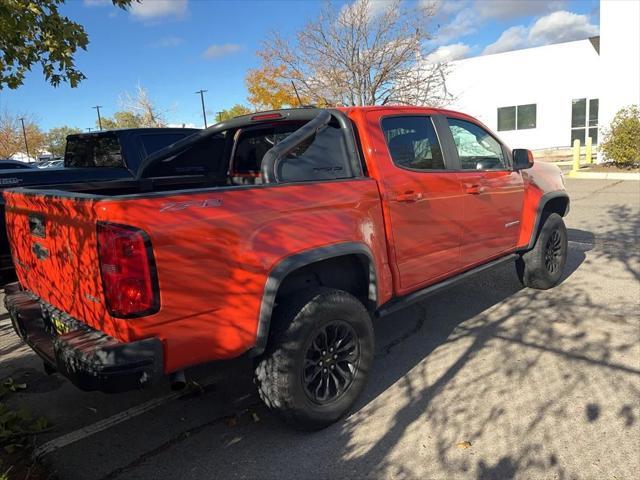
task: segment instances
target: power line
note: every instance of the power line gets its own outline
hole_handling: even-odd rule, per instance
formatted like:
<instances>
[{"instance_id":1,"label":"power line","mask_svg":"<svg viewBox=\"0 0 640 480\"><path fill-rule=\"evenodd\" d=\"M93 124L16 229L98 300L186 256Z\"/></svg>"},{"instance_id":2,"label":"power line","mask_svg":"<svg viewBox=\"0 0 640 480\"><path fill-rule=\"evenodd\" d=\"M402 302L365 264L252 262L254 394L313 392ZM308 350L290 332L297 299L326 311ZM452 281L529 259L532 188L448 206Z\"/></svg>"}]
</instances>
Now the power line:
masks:
<instances>
[{"instance_id":1,"label":"power line","mask_svg":"<svg viewBox=\"0 0 640 480\"><path fill-rule=\"evenodd\" d=\"M97 105L93 107L91 107L97 110L97 114L98 120L99 130L102 130L101 117L100 113L100 109L103 106Z\"/></svg>"},{"instance_id":2,"label":"power line","mask_svg":"<svg viewBox=\"0 0 640 480\"><path fill-rule=\"evenodd\" d=\"M206 90L200 90L194 93L196 94L200 94L201 98L202 110L204 121L204 127L207 128L207 122L205 106L204 99L204 93L208 91Z\"/></svg>"},{"instance_id":3,"label":"power line","mask_svg":"<svg viewBox=\"0 0 640 480\"><path fill-rule=\"evenodd\" d=\"M26 161L30 162L30 156L29 152L27 139L24 121L24 117L22 117L18 120L20 120L22 125L22 129L24 140L27 157L28 160Z\"/></svg>"}]
</instances>

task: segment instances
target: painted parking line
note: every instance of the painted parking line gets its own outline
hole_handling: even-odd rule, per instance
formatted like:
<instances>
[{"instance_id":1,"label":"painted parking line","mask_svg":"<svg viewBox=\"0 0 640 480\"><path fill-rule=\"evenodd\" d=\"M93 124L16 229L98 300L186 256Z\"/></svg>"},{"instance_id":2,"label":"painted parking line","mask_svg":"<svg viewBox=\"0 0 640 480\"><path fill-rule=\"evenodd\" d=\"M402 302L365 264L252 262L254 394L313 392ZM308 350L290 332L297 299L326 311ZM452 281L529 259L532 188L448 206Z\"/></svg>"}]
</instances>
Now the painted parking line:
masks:
<instances>
[{"instance_id":1,"label":"painted parking line","mask_svg":"<svg viewBox=\"0 0 640 480\"><path fill-rule=\"evenodd\" d=\"M186 388L184 390L173 392L163 396L155 398L87 426L81 428L63 435L47 442L35 448L32 455L35 460L55 451L119 424L131 419L172 401L188 395L193 394L193 390ZM204 389L212 385L212 382L199 385Z\"/></svg>"}]
</instances>

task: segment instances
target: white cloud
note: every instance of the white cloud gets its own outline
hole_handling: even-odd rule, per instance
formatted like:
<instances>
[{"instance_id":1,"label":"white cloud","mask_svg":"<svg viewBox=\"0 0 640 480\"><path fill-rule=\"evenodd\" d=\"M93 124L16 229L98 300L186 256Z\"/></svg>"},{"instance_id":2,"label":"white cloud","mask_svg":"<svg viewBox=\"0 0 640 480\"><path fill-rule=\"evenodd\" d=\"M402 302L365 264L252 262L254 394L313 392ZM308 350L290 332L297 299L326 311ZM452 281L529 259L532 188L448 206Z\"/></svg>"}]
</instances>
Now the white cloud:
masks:
<instances>
[{"instance_id":1,"label":"white cloud","mask_svg":"<svg viewBox=\"0 0 640 480\"><path fill-rule=\"evenodd\" d=\"M184 39L179 37L165 37L151 44L152 47L165 48L169 48L176 47L184 43Z\"/></svg>"},{"instance_id":2,"label":"white cloud","mask_svg":"<svg viewBox=\"0 0 640 480\"><path fill-rule=\"evenodd\" d=\"M168 122L167 127L172 128L202 128L202 126L201 125L197 125L194 123L169 123Z\"/></svg>"},{"instance_id":3,"label":"white cloud","mask_svg":"<svg viewBox=\"0 0 640 480\"><path fill-rule=\"evenodd\" d=\"M587 16L565 11L558 11L540 18L529 28L522 25L511 27L504 31L496 42L489 45L484 49L483 54L493 54L523 48L584 39L598 34L598 27L590 23Z\"/></svg>"},{"instance_id":4,"label":"white cloud","mask_svg":"<svg viewBox=\"0 0 640 480\"><path fill-rule=\"evenodd\" d=\"M143 0L142 3L135 2L131 4L129 11L134 18L147 21L150 20L154 20L165 17L183 18L186 14L188 9L188 0Z\"/></svg>"},{"instance_id":5,"label":"white cloud","mask_svg":"<svg viewBox=\"0 0 640 480\"><path fill-rule=\"evenodd\" d=\"M106 6L112 4L111 0L83 0L83 5L87 7L99 7Z\"/></svg>"},{"instance_id":6,"label":"white cloud","mask_svg":"<svg viewBox=\"0 0 640 480\"><path fill-rule=\"evenodd\" d=\"M461 43L457 43L455 44L447 45L438 47L435 51L428 55L425 59L430 63L438 63L446 61L451 61L463 58L466 56L470 49L469 45Z\"/></svg>"},{"instance_id":7,"label":"white cloud","mask_svg":"<svg viewBox=\"0 0 640 480\"><path fill-rule=\"evenodd\" d=\"M386 12L390 8L396 4L397 0L368 0L367 12L370 20ZM354 0L354 1L345 3L339 13L340 17L344 18L344 16L352 13L354 8L362 4L364 0Z\"/></svg>"},{"instance_id":8,"label":"white cloud","mask_svg":"<svg viewBox=\"0 0 640 480\"><path fill-rule=\"evenodd\" d=\"M587 38L598 34L598 27L590 23L587 16L565 11L558 11L537 20L531 28L529 32L529 41L535 45L541 45L575 40Z\"/></svg>"},{"instance_id":9,"label":"white cloud","mask_svg":"<svg viewBox=\"0 0 640 480\"><path fill-rule=\"evenodd\" d=\"M521 25L511 27L504 31L498 39L497 41L487 46L481 54L493 54L523 48L527 43L527 28Z\"/></svg>"},{"instance_id":10,"label":"white cloud","mask_svg":"<svg viewBox=\"0 0 640 480\"><path fill-rule=\"evenodd\" d=\"M370 8L372 16L376 16L384 12L394 5L394 0L370 0Z\"/></svg>"},{"instance_id":11,"label":"white cloud","mask_svg":"<svg viewBox=\"0 0 640 480\"><path fill-rule=\"evenodd\" d=\"M454 17L452 21L440 28L436 33L436 40L440 43L445 43L457 38L466 36L477 31L479 24L478 17L475 11L470 8L465 8L457 13Z\"/></svg>"},{"instance_id":12,"label":"white cloud","mask_svg":"<svg viewBox=\"0 0 640 480\"><path fill-rule=\"evenodd\" d=\"M421 5L425 8L433 8L435 14L445 16L450 15L468 7L468 2L461 0L456 1L444 0L421 0Z\"/></svg>"},{"instance_id":13,"label":"white cloud","mask_svg":"<svg viewBox=\"0 0 640 480\"><path fill-rule=\"evenodd\" d=\"M237 44L225 44L217 45L215 44L208 47L202 54L203 58L208 59L213 59L238 52L242 49L241 45Z\"/></svg>"},{"instance_id":14,"label":"white cloud","mask_svg":"<svg viewBox=\"0 0 640 480\"><path fill-rule=\"evenodd\" d=\"M474 6L475 9L480 16L486 18L494 18L505 19L544 14L562 8L567 2L559 0L477 0Z\"/></svg>"},{"instance_id":15,"label":"white cloud","mask_svg":"<svg viewBox=\"0 0 640 480\"><path fill-rule=\"evenodd\" d=\"M459 38L476 33L488 21L492 19L505 20L530 16L542 15L560 9L566 4L568 0L439 0L422 0L424 5L431 4L435 5L436 20L443 22L436 35L436 42L441 43L446 43L454 41Z\"/></svg>"}]
</instances>

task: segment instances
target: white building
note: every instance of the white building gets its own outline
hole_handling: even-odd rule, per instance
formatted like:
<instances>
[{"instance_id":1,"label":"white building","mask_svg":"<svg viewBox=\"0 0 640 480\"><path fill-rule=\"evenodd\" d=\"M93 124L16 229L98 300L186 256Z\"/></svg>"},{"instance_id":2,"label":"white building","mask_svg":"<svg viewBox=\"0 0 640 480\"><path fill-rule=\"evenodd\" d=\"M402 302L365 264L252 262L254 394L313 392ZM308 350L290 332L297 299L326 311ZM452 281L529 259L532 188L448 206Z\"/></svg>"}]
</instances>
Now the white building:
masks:
<instances>
[{"instance_id":1,"label":"white building","mask_svg":"<svg viewBox=\"0 0 640 480\"><path fill-rule=\"evenodd\" d=\"M588 39L475 57L451 62L452 71L447 80L449 90L456 98L450 108L473 115L495 131L512 148L544 149L570 146L575 138L579 138L583 146L588 135L596 142L601 138L602 128L608 125L620 108L633 104L640 104L640 0L602 0L600 7L600 36Z\"/></svg>"}]
</instances>

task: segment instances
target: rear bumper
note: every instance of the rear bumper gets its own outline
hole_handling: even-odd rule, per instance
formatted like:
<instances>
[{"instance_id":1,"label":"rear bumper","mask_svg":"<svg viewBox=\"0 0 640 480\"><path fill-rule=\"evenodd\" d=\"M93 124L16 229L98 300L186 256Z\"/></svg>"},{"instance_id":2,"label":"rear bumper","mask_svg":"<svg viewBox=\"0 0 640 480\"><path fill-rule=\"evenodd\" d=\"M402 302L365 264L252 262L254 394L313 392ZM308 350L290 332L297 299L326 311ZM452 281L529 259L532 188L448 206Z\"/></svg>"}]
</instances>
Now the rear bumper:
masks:
<instances>
[{"instance_id":1,"label":"rear bumper","mask_svg":"<svg viewBox=\"0 0 640 480\"><path fill-rule=\"evenodd\" d=\"M59 335L54 334L52 326L37 300L28 293L10 287L6 289L5 305L10 315L14 330L43 360L46 364L66 377L79 388L87 391L120 392L138 389L153 384L163 376L163 350L161 341L157 337L129 343L123 343L103 333L76 322L77 328L67 333Z\"/></svg>"}]
</instances>

